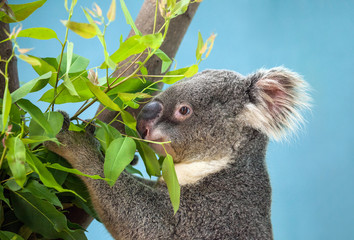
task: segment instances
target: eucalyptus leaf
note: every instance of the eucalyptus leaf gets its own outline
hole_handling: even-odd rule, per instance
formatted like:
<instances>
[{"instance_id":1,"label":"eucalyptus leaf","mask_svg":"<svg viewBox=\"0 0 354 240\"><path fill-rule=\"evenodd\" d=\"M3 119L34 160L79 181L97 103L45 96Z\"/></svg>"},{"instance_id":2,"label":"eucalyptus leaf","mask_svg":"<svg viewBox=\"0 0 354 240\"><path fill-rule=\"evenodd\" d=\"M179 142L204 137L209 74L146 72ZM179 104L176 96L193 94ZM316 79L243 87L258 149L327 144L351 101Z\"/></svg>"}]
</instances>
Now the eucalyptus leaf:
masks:
<instances>
[{"instance_id":1,"label":"eucalyptus leaf","mask_svg":"<svg viewBox=\"0 0 354 240\"><path fill-rule=\"evenodd\" d=\"M6 129L8 120L12 105L12 100L8 86L8 81L6 78L5 82L6 80L5 86L4 93L2 101L2 133L4 133Z\"/></svg>"},{"instance_id":2,"label":"eucalyptus leaf","mask_svg":"<svg viewBox=\"0 0 354 240\"><path fill-rule=\"evenodd\" d=\"M7 231L0 231L0 239L3 240L24 240L21 236L13 232Z\"/></svg>"},{"instance_id":3,"label":"eucalyptus leaf","mask_svg":"<svg viewBox=\"0 0 354 240\"><path fill-rule=\"evenodd\" d=\"M86 78L81 76L79 77L75 77L75 80L72 81L72 85L73 84L75 89L78 94L78 96L74 96L70 94L69 90L66 88L64 84L59 85L57 89L57 93L60 93L58 97L54 100L56 104L61 104L73 102L81 102L91 98L94 97L94 96L87 85L86 84L87 81L90 81ZM38 100L41 101L50 103L53 101L54 97L54 89L52 88L43 94L41 98Z\"/></svg>"},{"instance_id":4,"label":"eucalyptus leaf","mask_svg":"<svg viewBox=\"0 0 354 240\"><path fill-rule=\"evenodd\" d=\"M56 39L58 38L56 33L54 30L47 28L41 27L37 27L35 28L31 28L22 30L18 33L17 37L25 37L37 39L42 40L46 40L56 38Z\"/></svg>"},{"instance_id":5,"label":"eucalyptus leaf","mask_svg":"<svg viewBox=\"0 0 354 240\"><path fill-rule=\"evenodd\" d=\"M140 155L144 162L146 170L149 176L157 176L157 177L161 176L160 165L157 159L155 152L144 142L136 140L136 145ZM135 130L133 130L129 128L125 128L127 134L136 138L140 138L139 137Z\"/></svg>"},{"instance_id":6,"label":"eucalyptus leaf","mask_svg":"<svg viewBox=\"0 0 354 240\"><path fill-rule=\"evenodd\" d=\"M121 138L122 136L119 131L115 128L99 120L95 120L97 125L102 126L96 130L95 135L98 140L99 140L102 147L105 153L110 144L114 139Z\"/></svg>"},{"instance_id":7,"label":"eucalyptus leaf","mask_svg":"<svg viewBox=\"0 0 354 240\"><path fill-rule=\"evenodd\" d=\"M86 70L89 64L89 60L88 59L78 55L74 53L72 53L71 62L69 71L67 71L67 66L68 66L67 62L68 56L67 58L67 53L64 53L62 59L59 76L61 77L66 73L77 73ZM59 62L60 58L60 54L57 58L57 62Z\"/></svg>"},{"instance_id":8,"label":"eucalyptus leaf","mask_svg":"<svg viewBox=\"0 0 354 240\"><path fill-rule=\"evenodd\" d=\"M103 105L116 111L121 111L120 107L109 98L108 95L101 90L100 87L95 85L90 82L86 82L87 85L91 91Z\"/></svg>"},{"instance_id":9,"label":"eucalyptus leaf","mask_svg":"<svg viewBox=\"0 0 354 240\"><path fill-rule=\"evenodd\" d=\"M70 173L78 175L87 177L93 179L98 179L107 181L107 179L103 178L98 175L91 175L85 174L76 169L70 168L65 167L60 165L60 164L55 163L53 164L46 164L45 166L48 168L54 169Z\"/></svg>"},{"instance_id":10,"label":"eucalyptus leaf","mask_svg":"<svg viewBox=\"0 0 354 240\"><path fill-rule=\"evenodd\" d=\"M135 168L130 165L126 165L128 166L124 169L129 173L132 174L137 174L141 176L142 178L143 176L143 175L139 170Z\"/></svg>"},{"instance_id":11,"label":"eucalyptus leaf","mask_svg":"<svg viewBox=\"0 0 354 240\"><path fill-rule=\"evenodd\" d=\"M62 114L58 112L48 112L43 114L44 117L46 122L48 122L52 130L52 135L46 136L45 130L43 128L37 121L33 120L31 120L29 127L30 134L31 138L28 138L30 139L25 141L37 140L41 140L46 141L45 138L46 138L51 141L56 138L55 137L57 133L58 134L62 127L64 119Z\"/></svg>"},{"instance_id":12,"label":"eucalyptus leaf","mask_svg":"<svg viewBox=\"0 0 354 240\"><path fill-rule=\"evenodd\" d=\"M81 127L74 124L75 123L70 122L69 129L67 130L72 131L80 132L85 131L85 129Z\"/></svg>"},{"instance_id":13,"label":"eucalyptus leaf","mask_svg":"<svg viewBox=\"0 0 354 240\"><path fill-rule=\"evenodd\" d=\"M128 112L124 110L121 110L121 116L125 125L132 129L136 129L136 121L134 117Z\"/></svg>"},{"instance_id":14,"label":"eucalyptus leaf","mask_svg":"<svg viewBox=\"0 0 354 240\"><path fill-rule=\"evenodd\" d=\"M176 213L179 207L180 203L180 188L174 166L172 156L168 154L167 154L163 162L162 167L162 175L167 186L170 198L174 211L174 213Z\"/></svg>"},{"instance_id":15,"label":"eucalyptus leaf","mask_svg":"<svg viewBox=\"0 0 354 240\"><path fill-rule=\"evenodd\" d=\"M22 21L32 14L35 10L42 6L46 1L47 0L41 0L37 1L23 4L10 4L8 5L12 10L15 16L16 21L10 17L5 14L4 12L0 11L0 21L7 23L12 23L18 21Z\"/></svg>"},{"instance_id":16,"label":"eucalyptus leaf","mask_svg":"<svg viewBox=\"0 0 354 240\"><path fill-rule=\"evenodd\" d=\"M4 201L11 209L10 201L9 203L9 199L4 196L4 188L0 183L0 200Z\"/></svg>"},{"instance_id":17,"label":"eucalyptus leaf","mask_svg":"<svg viewBox=\"0 0 354 240\"><path fill-rule=\"evenodd\" d=\"M67 225L67 221L65 215L57 210L52 204L44 200L42 200L29 193L14 192L16 193L11 194L11 198L14 208L15 215L24 223L35 232L39 233L46 238L53 239L61 238L65 240L82 239L86 239L83 230L70 230Z\"/></svg>"},{"instance_id":18,"label":"eucalyptus leaf","mask_svg":"<svg viewBox=\"0 0 354 240\"><path fill-rule=\"evenodd\" d=\"M46 200L51 203L55 206L62 208L64 208L63 207L60 201L56 195L52 191L42 184L41 184L37 181L36 181L33 180L28 182L22 192L29 192L39 199Z\"/></svg>"},{"instance_id":19,"label":"eucalyptus leaf","mask_svg":"<svg viewBox=\"0 0 354 240\"><path fill-rule=\"evenodd\" d=\"M21 141L25 144L40 143L42 143L46 141L50 141L54 142L58 144L60 144L58 140L56 138L52 138L45 136L32 136L30 137L21 139L23 140Z\"/></svg>"},{"instance_id":20,"label":"eucalyptus leaf","mask_svg":"<svg viewBox=\"0 0 354 240\"><path fill-rule=\"evenodd\" d=\"M97 34L95 27L91 24L85 23L80 23L72 21L62 20L61 22L68 28L77 34L84 38L92 38L96 36Z\"/></svg>"},{"instance_id":21,"label":"eucalyptus leaf","mask_svg":"<svg viewBox=\"0 0 354 240\"><path fill-rule=\"evenodd\" d=\"M155 53L155 55L159 57L162 61L161 73L162 73L166 72L172 63L172 60L160 49L158 49Z\"/></svg>"},{"instance_id":22,"label":"eucalyptus leaf","mask_svg":"<svg viewBox=\"0 0 354 240\"><path fill-rule=\"evenodd\" d=\"M26 170L25 166L26 160L26 151L25 146L19 137L9 137L6 142L6 145L9 149L6 156L7 158L8 163L13 176L17 184L21 187L23 187L25 182L26 182Z\"/></svg>"},{"instance_id":23,"label":"eucalyptus leaf","mask_svg":"<svg viewBox=\"0 0 354 240\"><path fill-rule=\"evenodd\" d=\"M12 93L11 92L12 101L15 102L20 99L24 97L29 93L41 90L41 89L47 85L49 79L52 75L52 72L48 72L28 82L19 88L17 89Z\"/></svg>"},{"instance_id":24,"label":"eucalyptus leaf","mask_svg":"<svg viewBox=\"0 0 354 240\"><path fill-rule=\"evenodd\" d=\"M196 58L197 60L201 60L202 54L200 51L202 49L204 41L203 43L203 39L202 36L200 32L198 32L198 42L196 52Z\"/></svg>"},{"instance_id":25,"label":"eucalyptus leaf","mask_svg":"<svg viewBox=\"0 0 354 240\"><path fill-rule=\"evenodd\" d=\"M134 31L136 35L142 35L140 31L137 28L134 21L131 16L125 3L124 0L120 0L121 6L122 9L127 23L128 24L131 26Z\"/></svg>"},{"instance_id":26,"label":"eucalyptus leaf","mask_svg":"<svg viewBox=\"0 0 354 240\"><path fill-rule=\"evenodd\" d=\"M26 62L32 66L39 66L41 65L40 61L37 58L22 54L21 54L17 57L20 59Z\"/></svg>"},{"instance_id":27,"label":"eucalyptus leaf","mask_svg":"<svg viewBox=\"0 0 354 240\"><path fill-rule=\"evenodd\" d=\"M120 138L113 140L107 149L105 157L104 168L104 173L106 178L111 179L108 183L112 186L118 178L121 173L130 163L133 159L135 153L136 145L133 139L126 137Z\"/></svg>"},{"instance_id":28,"label":"eucalyptus leaf","mask_svg":"<svg viewBox=\"0 0 354 240\"><path fill-rule=\"evenodd\" d=\"M107 17L110 22L114 21L115 20L116 12L116 1L114 0L112 0L110 7L107 13Z\"/></svg>"},{"instance_id":29,"label":"eucalyptus leaf","mask_svg":"<svg viewBox=\"0 0 354 240\"><path fill-rule=\"evenodd\" d=\"M192 66L179 69L171 71L168 72L162 80L162 82L166 83L167 84L172 84L182 79L187 77L191 77L198 72L198 65L192 65ZM174 75L171 77L169 77L169 75Z\"/></svg>"},{"instance_id":30,"label":"eucalyptus leaf","mask_svg":"<svg viewBox=\"0 0 354 240\"><path fill-rule=\"evenodd\" d=\"M48 81L50 85L54 87L56 82L57 70L57 66L53 65L48 61L51 61L50 58L40 58L33 56L30 57L37 59L40 63L40 65L32 65L32 67L36 72L38 74L42 76L43 75L49 72L52 72L52 74L49 79Z\"/></svg>"},{"instance_id":31,"label":"eucalyptus leaf","mask_svg":"<svg viewBox=\"0 0 354 240\"><path fill-rule=\"evenodd\" d=\"M27 152L26 154L27 158L27 162L30 166L38 175L40 179L45 186L50 187L55 189L59 192L69 192L74 194L79 197L80 197L77 193L73 191L68 189L64 189L61 185L59 185L53 176L41 161L32 153L28 151Z\"/></svg>"}]
</instances>

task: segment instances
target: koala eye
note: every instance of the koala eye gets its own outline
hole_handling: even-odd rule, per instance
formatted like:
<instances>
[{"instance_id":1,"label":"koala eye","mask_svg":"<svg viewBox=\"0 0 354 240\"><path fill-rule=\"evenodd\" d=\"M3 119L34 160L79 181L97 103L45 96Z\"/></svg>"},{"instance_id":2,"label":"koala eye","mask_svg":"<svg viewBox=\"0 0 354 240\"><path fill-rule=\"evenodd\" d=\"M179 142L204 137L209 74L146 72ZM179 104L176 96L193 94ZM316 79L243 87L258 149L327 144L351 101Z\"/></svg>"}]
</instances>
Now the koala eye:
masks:
<instances>
[{"instance_id":1,"label":"koala eye","mask_svg":"<svg viewBox=\"0 0 354 240\"><path fill-rule=\"evenodd\" d=\"M174 119L176 119L178 121L183 121L190 117L193 111L191 106L187 103L181 103L183 104L178 104L175 109L174 114Z\"/></svg>"},{"instance_id":2,"label":"koala eye","mask_svg":"<svg viewBox=\"0 0 354 240\"><path fill-rule=\"evenodd\" d=\"M188 115L190 113L190 109L186 106L182 106L179 110L179 113L182 115Z\"/></svg>"}]
</instances>

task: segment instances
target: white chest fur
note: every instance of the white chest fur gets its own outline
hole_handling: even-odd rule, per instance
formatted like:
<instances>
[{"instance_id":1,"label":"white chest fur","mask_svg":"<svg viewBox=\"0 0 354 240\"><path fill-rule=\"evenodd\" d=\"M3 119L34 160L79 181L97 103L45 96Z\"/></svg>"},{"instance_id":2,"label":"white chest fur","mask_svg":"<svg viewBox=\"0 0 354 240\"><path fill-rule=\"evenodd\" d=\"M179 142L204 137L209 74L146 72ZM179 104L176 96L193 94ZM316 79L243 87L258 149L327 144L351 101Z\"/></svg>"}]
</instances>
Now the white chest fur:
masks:
<instances>
[{"instance_id":1,"label":"white chest fur","mask_svg":"<svg viewBox=\"0 0 354 240\"><path fill-rule=\"evenodd\" d=\"M175 164L175 168L177 177L180 185L193 184L197 182L207 176L213 173L215 173L227 167L230 162L230 158L228 157L212 160L205 161L207 160L199 161L191 161L180 163ZM163 178L161 176L160 181L163 181Z\"/></svg>"}]
</instances>

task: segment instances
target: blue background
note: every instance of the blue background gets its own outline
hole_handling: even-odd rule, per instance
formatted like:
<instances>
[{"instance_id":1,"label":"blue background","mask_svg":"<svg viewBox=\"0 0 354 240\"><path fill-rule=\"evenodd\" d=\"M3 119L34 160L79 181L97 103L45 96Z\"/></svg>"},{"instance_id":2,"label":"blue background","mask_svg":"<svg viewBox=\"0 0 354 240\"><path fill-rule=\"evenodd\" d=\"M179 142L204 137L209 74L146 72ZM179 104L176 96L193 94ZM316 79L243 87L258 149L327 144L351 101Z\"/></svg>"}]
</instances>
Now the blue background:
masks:
<instances>
[{"instance_id":1,"label":"blue background","mask_svg":"<svg viewBox=\"0 0 354 240\"><path fill-rule=\"evenodd\" d=\"M195 63L195 51L197 40L197 32L201 31L205 39L212 33L218 34L210 57L201 64L201 68L230 69L247 75L259 68L283 65L303 75L312 87L313 106L312 111L305 114L307 122L304 128L288 142L271 142L268 150L267 161L273 189L272 219L275 239L354 239L354 171L353 128L354 111L353 107L354 85L354 1L306 0L293 1L263 0L248 1L244 0L204 0L197 12L177 54L176 59L180 68ZM64 38L65 29L59 20L65 20L67 16L62 1L49 1L44 6L22 23L24 28L35 27L49 27L56 31L60 39ZM90 67L95 67L103 61L102 49L97 39L84 40L71 32L68 39L74 43L74 52L91 60ZM20 46L24 48L35 48L29 54L41 57L57 57L60 52L60 46L56 40L43 41L30 39L19 39ZM127 36L129 30L118 4L117 19L108 29L107 40L109 53L114 52L118 48L120 35ZM100 223L94 222L88 229L88 239L112 239ZM18 67L21 82L26 82L37 76L29 65L19 60ZM79 0L73 17L73 21L86 22L79 5L91 8L92 1ZM125 0L134 19L144 1L140 0L133 1ZM72 114L78 109L79 105L59 107ZM108 9L110 1L98 1L105 14ZM87 112L85 118L93 117L97 105ZM37 101L39 95L33 94L30 100ZM23 3L28 1L10 1L10 3Z\"/></svg>"}]
</instances>

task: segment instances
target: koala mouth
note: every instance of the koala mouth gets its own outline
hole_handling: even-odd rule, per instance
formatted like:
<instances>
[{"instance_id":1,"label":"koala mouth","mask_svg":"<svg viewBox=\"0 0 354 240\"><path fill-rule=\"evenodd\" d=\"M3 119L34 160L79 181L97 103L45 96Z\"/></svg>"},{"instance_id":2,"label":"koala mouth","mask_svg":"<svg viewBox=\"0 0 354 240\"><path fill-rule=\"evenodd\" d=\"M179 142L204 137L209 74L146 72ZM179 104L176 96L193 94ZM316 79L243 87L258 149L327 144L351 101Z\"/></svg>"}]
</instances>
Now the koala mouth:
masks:
<instances>
[{"instance_id":1,"label":"koala mouth","mask_svg":"<svg viewBox=\"0 0 354 240\"><path fill-rule=\"evenodd\" d=\"M143 139L155 142L165 142L169 141L166 135L162 133L159 129L152 129L146 128L148 129L145 129L141 135L141 136ZM166 152L171 155L173 156L174 155L174 151L170 143L163 144L153 143L150 142L149 145L158 155L162 156L166 156Z\"/></svg>"}]
</instances>

